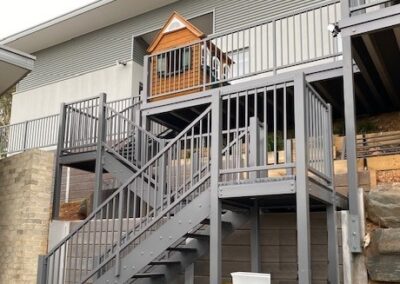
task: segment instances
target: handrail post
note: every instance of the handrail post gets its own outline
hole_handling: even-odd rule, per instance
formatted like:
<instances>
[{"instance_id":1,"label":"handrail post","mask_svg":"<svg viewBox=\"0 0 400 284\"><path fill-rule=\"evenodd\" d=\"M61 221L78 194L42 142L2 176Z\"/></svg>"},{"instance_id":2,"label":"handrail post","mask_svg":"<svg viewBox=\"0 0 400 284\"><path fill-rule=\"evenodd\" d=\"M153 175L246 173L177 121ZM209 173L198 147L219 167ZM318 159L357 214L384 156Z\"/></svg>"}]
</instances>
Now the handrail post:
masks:
<instances>
[{"instance_id":1,"label":"handrail post","mask_svg":"<svg viewBox=\"0 0 400 284\"><path fill-rule=\"evenodd\" d=\"M221 231L221 202L219 199L218 191L219 185L219 175L221 163L222 121L222 103L219 91L212 94L212 112L211 143L211 176L210 180L211 186L210 222L210 284L217 284L221 283L222 250Z\"/></svg>"},{"instance_id":2,"label":"handrail post","mask_svg":"<svg viewBox=\"0 0 400 284\"><path fill-rule=\"evenodd\" d=\"M93 197L92 211L100 205L102 200L101 195L103 183L102 176L103 170L103 164L104 148L103 143L105 143L106 137L106 95L104 92L99 95L99 109L98 118L97 141L96 151L95 174L95 185Z\"/></svg>"},{"instance_id":3,"label":"handrail post","mask_svg":"<svg viewBox=\"0 0 400 284\"><path fill-rule=\"evenodd\" d=\"M144 56L143 76L143 81L142 100L142 104L147 104L149 96L150 98L151 96L151 92L150 88L149 79L152 74L150 74L150 71L152 67L149 63L149 58L151 58L147 55Z\"/></svg>"},{"instance_id":4,"label":"handrail post","mask_svg":"<svg viewBox=\"0 0 400 284\"><path fill-rule=\"evenodd\" d=\"M207 40L203 40L202 42L203 42L202 50L201 49L200 53L202 52L203 60L200 59L201 64L203 64L203 74L202 83L203 91L205 91L206 87L207 69Z\"/></svg>"},{"instance_id":5,"label":"handrail post","mask_svg":"<svg viewBox=\"0 0 400 284\"><path fill-rule=\"evenodd\" d=\"M53 196L52 217L53 219L57 219L59 216L61 196L61 192L62 172L63 166L60 162L61 157L63 153L64 144L66 129L66 118L67 112L65 103L62 103L61 106L59 124L58 142L57 145L55 161L55 165L54 188Z\"/></svg>"},{"instance_id":6,"label":"handrail post","mask_svg":"<svg viewBox=\"0 0 400 284\"><path fill-rule=\"evenodd\" d=\"M258 118L256 116L250 118L249 131L250 137L249 162L249 166L254 167L259 166L260 164L260 146L259 148L260 135ZM260 172L256 171L257 172L250 172L249 176L250 180L254 180L260 177Z\"/></svg>"},{"instance_id":7,"label":"handrail post","mask_svg":"<svg viewBox=\"0 0 400 284\"><path fill-rule=\"evenodd\" d=\"M23 146L22 151L24 152L26 151L27 135L28 129L28 125L29 121L25 121L24 124L24 131Z\"/></svg>"},{"instance_id":8,"label":"handrail post","mask_svg":"<svg viewBox=\"0 0 400 284\"><path fill-rule=\"evenodd\" d=\"M159 191L157 197L159 197L160 205L162 204L163 200L161 200L161 197L164 196L166 188L166 165L167 167L166 158L166 154L161 155L161 159L159 167L159 187L158 185ZM158 151L161 151L165 146L165 140L161 140L159 144L159 148ZM156 204L156 199L155 202Z\"/></svg>"},{"instance_id":9,"label":"handrail post","mask_svg":"<svg viewBox=\"0 0 400 284\"><path fill-rule=\"evenodd\" d=\"M350 12L350 1L352 0L341 0L341 7L342 19L346 19L346 18L350 17L351 13Z\"/></svg>"},{"instance_id":10,"label":"handrail post","mask_svg":"<svg viewBox=\"0 0 400 284\"><path fill-rule=\"evenodd\" d=\"M328 104L326 116L326 146L327 147L326 152L326 175L330 177L331 179L331 185L333 185L334 175L334 170L333 159L334 161L333 152L333 143L332 138L333 140L332 123L332 108L330 104Z\"/></svg>"},{"instance_id":11,"label":"handrail post","mask_svg":"<svg viewBox=\"0 0 400 284\"><path fill-rule=\"evenodd\" d=\"M327 133L328 137L327 144L329 161L327 163L327 174L331 179L330 184L332 191L332 204L327 206L327 218L328 240L328 277L329 283L340 283L339 270L339 260L337 228L336 194L334 178L333 145L332 120L332 108L330 104L328 104L327 113Z\"/></svg>"},{"instance_id":12,"label":"handrail post","mask_svg":"<svg viewBox=\"0 0 400 284\"><path fill-rule=\"evenodd\" d=\"M47 282L47 261L46 256L42 255L41 254L38 258L38 264L37 275L37 279L36 283L39 284L46 284Z\"/></svg>"},{"instance_id":13,"label":"handrail post","mask_svg":"<svg viewBox=\"0 0 400 284\"><path fill-rule=\"evenodd\" d=\"M273 32L272 30L273 36L273 41L272 39L273 45L273 74L276 75L277 73L277 37L276 32L277 34L276 27L276 20L274 20L273 23Z\"/></svg>"},{"instance_id":14,"label":"handrail post","mask_svg":"<svg viewBox=\"0 0 400 284\"><path fill-rule=\"evenodd\" d=\"M304 73L299 73L299 75L295 77L294 86L295 93L294 97L295 113L295 126L296 148L296 198L297 238L298 260L298 274L299 284L307 284L311 283L311 254L310 231L309 193L308 192L308 163L307 130L306 116L307 112L306 107L306 94L305 77Z\"/></svg>"}]
</instances>

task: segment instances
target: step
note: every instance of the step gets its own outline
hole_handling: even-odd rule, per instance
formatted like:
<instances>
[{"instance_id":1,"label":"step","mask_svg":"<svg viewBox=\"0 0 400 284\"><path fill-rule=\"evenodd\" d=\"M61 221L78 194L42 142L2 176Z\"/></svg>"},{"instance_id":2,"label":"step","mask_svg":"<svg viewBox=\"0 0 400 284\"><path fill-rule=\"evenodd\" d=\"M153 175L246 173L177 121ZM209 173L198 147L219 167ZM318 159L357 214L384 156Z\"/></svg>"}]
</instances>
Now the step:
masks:
<instances>
[{"instance_id":1,"label":"step","mask_svg":"<svg viewBox=\"0 0 400 284\"><path fill-rule=\"evenodd\" d=\"M159 260L157 261L153 261L149 264L152 265L178 265L182 263L180 261L172 260Z\"/></svg>"},{"instance_id":2,"label":"step","mask_svg":"<svg viewBox=\"0 0 400 284\"><path fill-rule=\"evenodd\" d=\"M201 224L206 225L210 225L210 219L208 218L206 219L204 219L201 223ZM232 224L229 222L223 221L220 223L224 226L228 226Z\"/></svg>"},{"instance_id":3,"label":"step","mask_svg":"<svg viewBox=\"0 0 400 284\"><path fill-rule=\"evenodd\" d=\"M160 278L165 277L165 275L161 273L139 273L141 274L136 274L131 278Z\"/></svg>"},{"instance_id":4,"label":"step","mask_svg":"<svg viewBox=\"0 0 400 284\"><path fill-rule=\"evenodd\" d=\"M166 250L171 251L186 252L195 252L198 250L194 248L180 247L171 247Z\"/></svg>"},{"instance_id":5,"label":"step","mask_svg":"<svg viewBox=\"0 0 400 284\"><path fill-rule=\"evenodd\" d=\"M189 233L185 235L187 236L185 237L196 239L209 239L210 237L209 235L203 234L193 233Z\"/></svg>"}]
</instances>

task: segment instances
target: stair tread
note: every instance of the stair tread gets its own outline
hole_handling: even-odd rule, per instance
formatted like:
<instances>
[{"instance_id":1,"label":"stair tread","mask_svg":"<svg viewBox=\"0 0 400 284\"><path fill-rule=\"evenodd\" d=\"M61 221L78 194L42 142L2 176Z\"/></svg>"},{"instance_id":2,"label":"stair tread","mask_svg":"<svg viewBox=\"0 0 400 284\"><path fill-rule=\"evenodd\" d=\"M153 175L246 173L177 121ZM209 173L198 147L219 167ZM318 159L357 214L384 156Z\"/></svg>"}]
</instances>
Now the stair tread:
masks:
<instances>
[{"instance_id":1,"label":"stair tread","mask_svg":"<svg viewBox=\"0 0 400 284\"><path fill-rule=\"evenodd\" d=\"M149 264L152 265L161 265L176 264L180 264L181 262L177 260L159 260L157 261L153 261Z\"/></svg>"},{"instance_id":2,"label":"stair tread","mask_svg":"<svg viewBox=\"0 0 400 284\"><path fill-rule=\"evenodd\" d=\"M189 233L185 235L187 236L185 237L194 238L207 238L207 240L210 236L205 234L193 233Z\"/></svg>"},{"instance_id":3,"label":"stair tread","mask_svg":"<svg viewBox=\"0 0 400 284\"><path fill-rule=\"evenodd\" d=\"M187 251L194 252L198 250L195 248L179 247L171 247L166 250L173 251Z\"/></svg>"},{"instance_id":4,"label":"stair tread","mask_svg":"<svg viewBox=\"0 0 400 284\"><path fill-rule=\"evenodd\" d=\"M138 273L140 274L136 274L131 278L156 278L165 277L165 275L161 273Z\"/></svg>"},{"instance_id":5,"label":"stair tread","mask_svg":"<svg viewBox=\"0 0 400 284\"><path fill-rule=\"evenodd\" d=\"M208 218L206 219L205 219L200 223L204 225L209 225L210 223L210 219ZM231 223L226 221L221 221L221 224L224 225L231 225Z\"/></svg>"}]
</instances>

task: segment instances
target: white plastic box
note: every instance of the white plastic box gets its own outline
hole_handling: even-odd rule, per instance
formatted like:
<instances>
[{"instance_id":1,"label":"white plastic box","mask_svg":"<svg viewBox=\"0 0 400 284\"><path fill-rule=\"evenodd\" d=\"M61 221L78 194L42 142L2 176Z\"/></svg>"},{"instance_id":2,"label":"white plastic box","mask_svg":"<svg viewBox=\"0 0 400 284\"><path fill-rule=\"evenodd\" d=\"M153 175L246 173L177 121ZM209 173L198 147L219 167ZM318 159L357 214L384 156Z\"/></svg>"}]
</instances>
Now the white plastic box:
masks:
<instances>
[{"instance_id":1,"label":"white plastic box","mask_svg":"<svg viewBox=\"0 0 400 284\"><path fill-rule=\"evenodd\" d=\"M242 272L236 272L231 274L233 280L233 284L270 284L271 282L271 275L269 274L254 273Z\"/></svg>"}]
</instances>

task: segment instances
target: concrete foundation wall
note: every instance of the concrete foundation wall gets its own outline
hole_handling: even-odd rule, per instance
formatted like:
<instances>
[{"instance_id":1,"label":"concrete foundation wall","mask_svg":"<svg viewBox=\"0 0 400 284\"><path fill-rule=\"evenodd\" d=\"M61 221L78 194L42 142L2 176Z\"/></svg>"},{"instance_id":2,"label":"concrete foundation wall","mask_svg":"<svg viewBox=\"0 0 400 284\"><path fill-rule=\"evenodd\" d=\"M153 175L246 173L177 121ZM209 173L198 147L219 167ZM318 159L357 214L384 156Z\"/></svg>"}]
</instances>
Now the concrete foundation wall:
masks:
<instances>
[{"instance_id":1,"label":"concrete foundation wall","mask_svg":"<svg viewBox=\"0 0 400 284\"><path fill-rule=\"evenodd\" d=\"M36 283L37 266L38 256L47 252L47 248L48 228L49 224L53 174L53 153L33 150L0 160L0 283L11 283L15 284L24 283Z\"/></svg>"}]
</instances>

